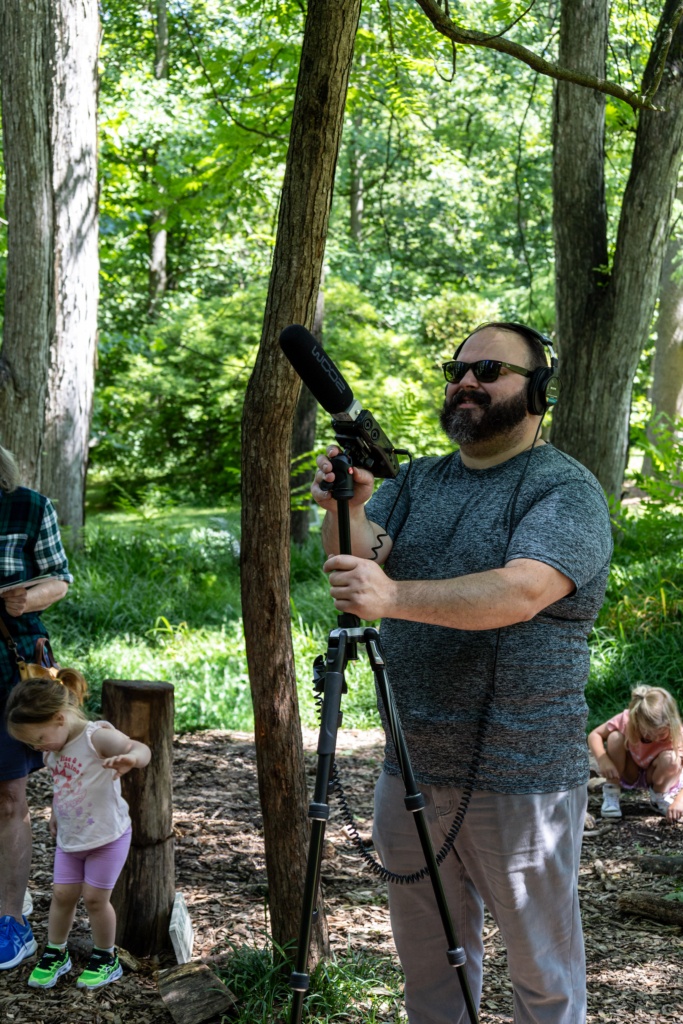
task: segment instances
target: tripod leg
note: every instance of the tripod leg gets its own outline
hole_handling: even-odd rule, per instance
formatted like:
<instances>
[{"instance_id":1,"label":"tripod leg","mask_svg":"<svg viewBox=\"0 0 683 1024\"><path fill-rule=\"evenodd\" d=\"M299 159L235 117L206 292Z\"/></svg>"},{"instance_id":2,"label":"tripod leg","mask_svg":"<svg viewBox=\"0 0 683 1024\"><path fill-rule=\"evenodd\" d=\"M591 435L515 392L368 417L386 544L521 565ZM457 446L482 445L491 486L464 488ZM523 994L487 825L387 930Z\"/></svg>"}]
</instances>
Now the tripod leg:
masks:
<instances>
[{"instance_id":1,"label":"tripod leg","mask_svg":"<svg viewBox=\"0 0 683 1024\"><path fill-rule=\"evenodd\" d=\"M385 710L406 792L405 801L406 809L414 814L415 823L448 946L446 954L449 963L456 969L470 1024L478 1024L477 1010L470 989L465 968L466 952L459 944L446 899L428 826L424 816L425 801L416 782L387 674L384 656L381 648L379 634L373 627L365 630L366 646L370 662Z\"/></svg>"},{"instance_id":2,"label":"tripod leg","mask_svg":"<svg viewBox=\"0 0 683 1024\"><path fill-rule=\"evenodd\" d=\"M290 977L290 985L294 991L289 1024L300 1024L302 1014L303 998L309 987L309 977L307 971L312 926L316 907L322 858L322 848L326 824L329 815L328 788L334 762L342 691L344 683L344 671L347 641L346 633L341 633L337 647L328 647L328 665L332 660L332 668L325 676L321 726L317 748L318 760L313 802L309 806L309 816L312 820L312 826L304 888L302 915L294 970Z\"/></svg>"}]
</instances>

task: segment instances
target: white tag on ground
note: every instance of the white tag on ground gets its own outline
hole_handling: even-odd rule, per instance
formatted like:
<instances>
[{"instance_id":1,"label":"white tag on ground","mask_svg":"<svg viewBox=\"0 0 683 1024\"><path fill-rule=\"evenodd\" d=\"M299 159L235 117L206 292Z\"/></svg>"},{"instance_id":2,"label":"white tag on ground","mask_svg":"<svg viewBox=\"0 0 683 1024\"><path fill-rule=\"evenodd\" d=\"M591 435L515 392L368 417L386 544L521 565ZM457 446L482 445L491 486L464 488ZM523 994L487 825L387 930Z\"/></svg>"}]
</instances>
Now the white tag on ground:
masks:
<instances>
[{"instance_id":1,"label":"white tag on ground","mask_svg":"<svg viewBox=\"0 0 683 1024\"><path fill-rule=\"evenodd\" d=\"M182 893L176 892L171 917L169 932L178 964L185 964L191 960L194 940L194 931L187 906Z\"/></svg>"}]
</instances>

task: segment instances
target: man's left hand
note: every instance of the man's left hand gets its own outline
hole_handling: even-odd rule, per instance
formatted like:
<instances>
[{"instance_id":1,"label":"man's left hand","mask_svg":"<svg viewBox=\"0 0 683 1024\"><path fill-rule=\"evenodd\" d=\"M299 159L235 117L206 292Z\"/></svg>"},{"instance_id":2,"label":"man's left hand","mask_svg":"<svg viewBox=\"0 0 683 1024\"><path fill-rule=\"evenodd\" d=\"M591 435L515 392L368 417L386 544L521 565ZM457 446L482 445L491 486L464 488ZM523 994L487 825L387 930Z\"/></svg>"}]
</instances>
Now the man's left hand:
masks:
<instances>
[{"instance_id":1,"label":"man's left hand","mask_svg":"<svg viewBox=\"0 0 683 1024\"><path fill-rule=\"evenodd\" d=\"M326 561L323 568L330 576L330 591L337 611L354 614L363 620L370 621L384 617L390 617L396 585L384 572L376 562L351 555L333 555Z\"/></svg>"}]
</instances>

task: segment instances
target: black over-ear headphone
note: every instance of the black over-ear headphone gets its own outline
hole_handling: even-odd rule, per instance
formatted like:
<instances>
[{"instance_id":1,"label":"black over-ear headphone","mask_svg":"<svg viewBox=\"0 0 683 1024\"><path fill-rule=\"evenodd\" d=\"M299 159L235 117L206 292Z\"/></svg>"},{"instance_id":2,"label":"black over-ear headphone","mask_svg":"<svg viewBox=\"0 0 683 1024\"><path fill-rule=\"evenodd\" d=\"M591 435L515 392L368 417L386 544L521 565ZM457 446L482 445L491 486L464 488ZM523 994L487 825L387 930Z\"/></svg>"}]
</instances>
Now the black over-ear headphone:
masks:
<instances>
[{"instance_id":1,"label":"black over-ear headphone","mask_svg":"<svg viewBox=\"0 0 683 1024\"><path fill-rule=\"evenodd\" d=\"M561 389L561 380L557 374L558 364L552 341L534 328L520 323L510 322L506 329L514 330L519 328L519 333L530 335L550 350L550 365L536 368L528 379L527 400L528 411L533 415L543 415L546 411L557 403ZM457 348L454 354L455 359L465 343L471 336L470 334ZM483 326L497 326L492 324Z\"/></svg>"}]
</instances>

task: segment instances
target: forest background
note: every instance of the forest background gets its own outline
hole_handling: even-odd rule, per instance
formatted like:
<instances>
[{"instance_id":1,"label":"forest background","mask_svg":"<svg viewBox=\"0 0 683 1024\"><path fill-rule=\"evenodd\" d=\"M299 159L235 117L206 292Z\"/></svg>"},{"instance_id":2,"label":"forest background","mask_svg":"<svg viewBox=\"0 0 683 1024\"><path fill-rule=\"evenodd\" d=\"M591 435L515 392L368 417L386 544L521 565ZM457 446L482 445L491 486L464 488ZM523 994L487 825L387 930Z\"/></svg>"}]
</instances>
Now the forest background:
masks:
<instances>
[{"instance_id":1,"label":"forest background","mask_svg":"<svg viewBox=\"0 0 683 1024\"><path fill-rule=\"evenodd\" d=\"M76 579L66 599L47 614L61 662L80 666L93 685L95 703L104 677L168 679L176 684L177 728L252 727L253 720L240 608L240 424L245 390L259 343L298 70L305 9L299 2L102 2L99 105L100 311L95 403L90 440L85 536L69 548ZM552 160L553 81L499 52L452 46L439 38L414 4L377 2L364 5L355 47L325 260L319 327L327 349L395 444L420 455L444 454L452 447L437 426L443 391L439 364L474 325L490 318L526 320L552 336L555 329ZM588 693L592 722L622 708L635 682L662 683L681 695L677 665L683 650L681 611L683 517L671 479L678 479L681 453L674 422L656 417L667 403L653 399L653 358L658 347L670 346L678 324L659 315L643 345L631 399L629 482L650 500L638 505L612 503L618 530L608 597L591 639L592 667ZM333 619L316 523L304 527L306 474L331 432L322 414L310 434L299 448L293 489L292 624L303 722L315 724L308 674ZM623 1L611 5L608 78L632 83L641 77L661 6ZM611 96L606 107L606 191L610 260L613 254L621 201L630 168L638 114ZM538 1L515 28L515 38L550 59L556 56L560 14L555 2ZM369 672L353 666L344 724L363 728L378 723ZM506 1L458 3L458 13L470 27L494 31L523 11ZM660 305L677 294L678 208L676 204ZM3 307L7 239L0 221L0 315Z\"/></svg>"}]
</instances>

